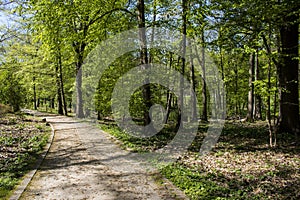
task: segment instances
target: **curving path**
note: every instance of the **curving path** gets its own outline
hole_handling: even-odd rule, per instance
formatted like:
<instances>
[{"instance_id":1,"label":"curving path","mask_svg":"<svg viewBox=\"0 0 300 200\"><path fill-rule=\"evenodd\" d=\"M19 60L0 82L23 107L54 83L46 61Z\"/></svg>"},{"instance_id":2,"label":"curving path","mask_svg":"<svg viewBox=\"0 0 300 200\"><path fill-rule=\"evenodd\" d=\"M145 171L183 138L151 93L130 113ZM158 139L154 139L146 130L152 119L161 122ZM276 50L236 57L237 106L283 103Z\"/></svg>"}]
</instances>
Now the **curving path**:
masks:
<instances>
[{"instance_id":1,"label":"curving path","mask_svg":"<svg viewBox=\"0 0 300 200\"><path fill-rule=\"evenodd\" d=\"M51 123L54 129L54 139L49 151L40 167L20 197L22 200L26 199L30 200L39 199L43 200L47 199L56 200L79 199L120 200L126 199L130 200L137 199L151 199L155 200L162 199L186 199L182 192L167 181L162 184L158 184L154 177L156 177L156 170L149 165L142 164L131 158L131 154L122 149L112 141L111 136L97 128L84 122L80 122L72 118L61 116L46 116L47 121Z\"/></svg>"}]
</instances>

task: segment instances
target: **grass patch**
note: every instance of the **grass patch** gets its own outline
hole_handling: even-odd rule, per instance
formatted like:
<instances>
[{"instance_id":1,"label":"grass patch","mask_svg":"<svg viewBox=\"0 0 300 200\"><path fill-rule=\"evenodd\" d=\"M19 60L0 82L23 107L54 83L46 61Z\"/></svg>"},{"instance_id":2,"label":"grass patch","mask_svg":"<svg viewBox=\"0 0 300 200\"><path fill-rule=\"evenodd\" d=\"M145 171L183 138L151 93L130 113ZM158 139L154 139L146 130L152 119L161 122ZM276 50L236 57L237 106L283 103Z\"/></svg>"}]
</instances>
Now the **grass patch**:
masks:
<instances>
[{"instance_id":1,"label":"grass patch","mask_svg":"<svg viewBox=\"0 0 300 200\"><path fill-rule=\"evenodd\" d=\"M167 126L160 132L154 136L153 137L145 138L139 138L129 134L121 130L117 125L111 124L100 124L99 127L103 130L109 133L115 137L122 142L121 146L125 149L127 149L133 152L147 152L156 150L163 147L164 146L174 138L175 134L173 130L173 127L169 126Z\"/></svg>"},{"instance_id":2,"label":"grass patch","mask_svg":"<svg viewBox=\"0 0 300 200\"><path fill-rule=\"evenodd\" d=\"M29 116L25 116L20 114L16 115L12 114L6 114L0 118L0 199L8 199L16 185L19 183L22 178L33 166L38 158L41 151L48 141L49 133L52 130L39 120Z\"/></svg>"},{"instance_id":3,"label":"grass patch","mask_svg":"<svg viewBox=\"0 0 300 200\"><path fill-rule=\"evenodd\" d=\"M240 182L233 180L228 180L227 177L220 173L194 170L178 163L174 163L174 164L161 168L161 173L183 191L189 198L194 200L203 199L251 199L264 199L264 196L261 194L252 194L251 192L252 188L249 184L248 186Z\"/></svg>"}]
</instances>

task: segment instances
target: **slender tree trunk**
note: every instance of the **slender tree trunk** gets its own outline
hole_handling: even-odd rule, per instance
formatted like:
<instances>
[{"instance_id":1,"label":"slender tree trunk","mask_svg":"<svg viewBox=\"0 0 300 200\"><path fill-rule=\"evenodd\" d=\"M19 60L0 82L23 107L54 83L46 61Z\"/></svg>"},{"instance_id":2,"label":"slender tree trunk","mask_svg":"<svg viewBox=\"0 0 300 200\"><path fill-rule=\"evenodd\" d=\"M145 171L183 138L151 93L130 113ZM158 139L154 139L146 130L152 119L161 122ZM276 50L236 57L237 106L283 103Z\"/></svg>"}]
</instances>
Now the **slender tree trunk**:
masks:
<instances>
[{"instance_id":1,"label":"slender tree trunk","mask_svg":"<svg viewBox=\"0 0 300 200\"><path fill-rule=\"evenodd\" d=\"M56 79L57 93L57 101L58 105L57 109L58 113L59 114L63 115L64 114L63 111L62 97L61 90L60 81L59 72L59 68L57 64L55 68L56 75Z\"/></svg>"},{"instance_id":2,"label":"slender tree trunk","mask_svg":"<svg viewBox=\"0 0 300 200\"><path fill-rule=\"evenodd\" d=\"M182 34L183 34L181 50L181 60L182 64L181 68L180 87L180 91L178 109L177 127L178 129L180 125L183 117L184 99L183 100L184 86L184 77L183 77L185 73L185 66L186 44L186 40L187 22L187 0L182 0L182 7L183 11L182 18Z\"/></svg>"},{"instance_id":3,"label":"slender tree trunk","mask_svg":"<svg viewBox=\"0 0 300 200\"><path fill-rule=\"evenodd\" d=\"M201 79L202 83L202 107L201 120L204 121L208 121L207 118L207 93L206 78L205 57L205 50L203 46L202 49L202 61L200 58L197 47L195 49L196 56L199 63L200 64L201 62L202 75ZM203 34L202 43L204 40L204 36Z\"/></svg>"},{"instance_id":4,"label":"slender tree trunk","mask_svg":"<svg viewBox=\"0 0 300 200\"><path fill-rule=\"evenodd\" d=\"M249 84L248 101L248 110L246 120L249 121L253 121L254 117L253 115L254 105L254 77L255 61L255 53L253 53L250 55L249 64Z\"/></svg>"},{"instance_id":5,"label":"slender tree trunk","mask_svg":"<svg viewBox=\"0 0 300 200\"><path fill-rule=\"evenodd\" d=\"M220 62L222 79L224 82L224 69L223 56L223 52L222 54L223 50L222 44L220 44ZM222 38L222 28L219 29L220 38Z\"/></svg>"},{"instance_id":6,"label":"slender tree trunk","mask_svg":"<svg viewBox=\"0 0 300 200\"><path fill-rule=\"evenodd\" d=\"M81 65L82 64L78 63L76 65L77 76L76 74L76 117L79 118L83 118L84 116L83 110L82 93L82 72Z\"/></svg>"},{"instance_id":7,"label":"slender tree trunk","mask_svg":"<svg viewBox=\"0 0 300 200\"><path fill-rule=\"evenodd\" d=\"M166 113L165 122L167 125L167 121L168 122L171 110L173 95L172 94L169 90L167 94L167 98Z\"/></svg>"},{"instance_id":8,"label":"slender tree trunk","mask_svg":"<svg viewBox=\"0 0 300 200\"><path fill-rule=\"evenodd\" d=\"M208 120L207 107L207 93L206 76L206 67L205 50L204 46L205 42L204 35L204 31L203 29L202 36L202 66L201 64L202 70L202 108L203 106L201 120L205 122L209 121Z\"/></svg>"},{"instance_id":9,"label":"slender tree trunk","mask_svg":"<svg viewBox=\"0 0 300 200\"><path fill-rule=\"evenodd\" d=\"M273 62L277 68L278 64L277 60L272 55L271 48L269 44L265 35L262 35L262 38L266 49L268 54L269 59L268 78L268 85L269 91L272 89L271 88L271 61L273 61ZM277 129L276 124L277 123L275 119L276 119L277 105L277 92L275 91L274 97L274 101L273 118L273 127L274 131ZM273 131L270 129L272 128L271 119L271 97L269 92L268 99L268 105L267 118L269 118L270 116L270 126L269 131ZM272 139L272 133L270 136L270 146L273 146L271 137ZM277 89L277 79L278 75L277 73L275 84L276 84L275 86ZM270 30L269 37L270 43L271 41L271 32ZM278 46L278 52L280 52L280 48ZM280 40L278 39L277 39L278 41ZM279 46L281 45L276 45ZM279 41L278 43L280 43ZM268 113L269 111L270 113Z\"/></svg>"},{"instance_id":10,"label":"slender tree trunk","mask_svg":"<svg viewBox=\"0 0 300 200\"><path fill-rule=\"evenodd\" d=\"M271 93L270 95L271 89L271 59L269 56L268 71L268 90L267 107L267 117L266 115L268 125L269 133L269 143L270 147L275 147L276 145L276 135L277 129L275 125L273 127L272 125L271 108Z\"/></svg>"},{"instance_id":11,"label":"slender tree trunk","mask_svg":"<svg viewBox=\"0 0 300 200\"><path fill-rule=\"evenodd\" d=\"M34 99L34 110L37 110L37 101L36 88L35 79L36 79L34 75L33 80L33 85Z\"/></svg>"},{"instance_id":12,"label":"slender tree trunk","mask_svg":"<svg viewBox=\"0 0 300 200\"><path fill-rule=\"evenodd\" d=\"M287 132L296 134L299 138L300 130L299 123L299 92L298 88L299 64L299 25L297 21L299 20L299 12L293 9L290 13L295 13L286 16L284 21L286 22L280 29L281 49L278 68L279 82L280 106L280 115L279 132Z\"/></svg>"},{"instance_id":13,"label":"slender tree trunk","mask_svg":"<svg viewBox=\"0 0 300 200\"><path fill-rule=\"evenodd\" d=\"M156 4L156 0L154 0L153 3L153 9L154 9L153 13L152 32L150 44L149 59L149 61L150 65L153 61L153 57L154 57L152 52L151 51L154 41L155 29L155 28L154 24L156 23L157 13Z\"/></svg>"},{"instance_id":14,"label":"slender tree trunk","mask_svg":"<svg viewBox=\"0 0 300 200\"><path fill-rule=\"evenodd\" d=\"M67 116L68 114L67 105L65 97L64 87L63 76L62 67L62 63L61 50L59 49L58 61L59 69L59 77L60 81L59 79L60 83L62 100L64 110L64 114Z\"/></svg>"},{"instance_id":15,"label":"slender tree trunk","mask_svg":"<svg viewBox=\"0 0 300 200\"><path fill-rule=\"evenodd\" d=\"M234 67L235 79L235 85L234 92L235 96L234 94L235 98L235 114L238 115L239 115L238 104L239 100L237 99L239 99L237 93L238 95L238 67L236 63L233 63Z\"/></svg>"},{"instance_id":16,"label":"slender tree trunk","mask_svg":"<svg viewBox=\"0 0 300 200\"><path fill-rule=\"evenodd\" d=\"M82 88L82 68L81 68L83 64L83 54L86 45L83 43L79 44L81 45L73 45L74 48L76 53L76 57L77 59L75 64L76 70L76 117L79 118L83 118L84 116L83 107Z\"/></svg>"},{"instance_id":17,"label":"slender tree trunk","mask_svg":"<svg viewBox=\"0 0 300 200\"><path fill-rule=\"evenodd\" d=\"M260 95L256 93L255 96L255 118L260 119L258 120L262 120L262 99ZM258 50L256 51L255 60L255 81L259 81L260 79L259 61L259 57Z\"/></svg>"},{"instance_id":18,"label":"slender tree trunk","mask_svg":"<svg viewBox=\"0 0 300 200\"><path fill-rule=\"evenodd\" d=\"M172 105L172 101L173 97L172 93L169 90L167 93L167 101L166 110L166 114L165 123L167 124L170 114ZM171 51L170 56L169 67L171 70L172 66L173 60L173 55Z\"/></svg>"},{"instance_id":19,"label":"slender tree trunk","mask_svg":"<svg viewBox=\"0 0 300 200\"><path fill-rule=\"evenodd\" d=\"M198 120L197 119L197 99L195 95L196 95L196 85L195 74L194 63L192 54L193 54L192 48L190 48L190 58L191 74L191 80L192 86L191 91L192 89L191 94L192 111L192 121ZM192 44L191 45L192 47Z\"/></svg>"},{"instance_id":20,"label":"slender tree trunk","mask_svg":"<svg viewBox=\"0 0 300 200\"><path fill-rule=\"evenodd\" d=\"M148 63L148 57L147 53L148 53L147 49L146 32L145 19L145 15L144 0L138 0L138 6L137 4L138 12L138 26L139 30L140 48L140 61L143 66L144 70L145 69L149 68ZM151 92L148 78L146 78L144 87L143 88L143 97L145 102L144 119L144 125L148 125L151 121L149 114L149 110L151 106Z\"/></svg>"},{"instance_id":21,"label":"slender tree trunk","mask_svg":"<svg viewBox=\"0 0 300 200\"><path fill-rule=\"evenodd\" d=\"M55 109L55 98L51 98L50 104L52 105L50 105L51 109Z\"/></svg>"}]
</instances>

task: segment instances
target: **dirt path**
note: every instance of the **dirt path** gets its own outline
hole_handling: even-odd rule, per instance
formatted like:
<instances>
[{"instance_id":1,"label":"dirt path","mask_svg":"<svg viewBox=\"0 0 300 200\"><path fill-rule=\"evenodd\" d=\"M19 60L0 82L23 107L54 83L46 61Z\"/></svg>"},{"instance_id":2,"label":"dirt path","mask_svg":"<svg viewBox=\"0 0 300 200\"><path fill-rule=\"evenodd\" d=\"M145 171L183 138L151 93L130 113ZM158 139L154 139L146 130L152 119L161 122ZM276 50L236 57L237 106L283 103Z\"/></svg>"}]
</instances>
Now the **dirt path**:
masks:
<instances>
[{"instance_id":1,"label":"dirt path","mask_svg":"<svg viewBox=\"0 0 300 200\"><path fill-rule=\"evenodd\" d=\"M46 120L54 125L55 133L53 143L43 163L22 195L20 199L60 199L97 199L101 200L122 199L151 199L155 200L162 199L185 199L184 195L172 185L169 183L161 184L157 184L152 176L155 170L130 159L130 154L126 151L122 150L113 142L109 139L111 136L104 132L86 123L76 121L75 119L61 116L48 116Z\"/></svg>"}]
</instances>

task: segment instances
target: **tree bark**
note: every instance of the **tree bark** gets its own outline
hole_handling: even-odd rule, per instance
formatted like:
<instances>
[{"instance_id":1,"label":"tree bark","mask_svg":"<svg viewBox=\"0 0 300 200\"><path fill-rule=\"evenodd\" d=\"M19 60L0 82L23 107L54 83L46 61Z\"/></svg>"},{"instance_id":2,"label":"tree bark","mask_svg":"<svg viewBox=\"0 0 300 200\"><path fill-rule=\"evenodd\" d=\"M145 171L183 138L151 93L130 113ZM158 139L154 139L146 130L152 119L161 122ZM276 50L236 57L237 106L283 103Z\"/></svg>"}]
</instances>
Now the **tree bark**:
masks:
<instances>
[{"instance_id":1,"label":"tree bark","mask_svg":"<svg viewBox=\"0 0 300 200\"><path fill-rule=\"evenodd\" d=\"M197 120L197 98L193 95L195 94L196 96L196 87L195 72L194 63L192 54L193 52L191 47L190 49L190 58L191 74L191 80L192 86L191 91L192 89L191 94L192 111L192 119L193 121Z\"/></svg>"},{"instance_id":2,"label":"tree bark","mask_svg":"<svg viewBox=\"0 0 300 200\"><path fill-rule=\"evenodd\" d=\"M139 30L140 50L140 61L143 66L144 69L147 69L149 67L148 64L147 45L146 36L145 17L145 9L144 0L139 0L137 5L138 11L138 26ZM144 87L143 88L143 97L145 102L144 119L144 125L148 125L151 121L149 114L149 110L151 106L151 92L148 78L146 78Z\"/></svg>"},{"instance_id":3,"label":"tree bark","mask_svg":"<svg viewBox=\"0 0 300 200\"><path fill-rule=\"evenodd\" d=\"M246 118L246 120L252 122L254 117L253 115L254 105L254 86L253 81L254 83L254 77L255 61L255 53L253 53L250 55L249 64L249 84L248 101L248 110Z\"/></svg>"},{"instance_id":4,"label":"tree bark","mask_svg":"<svg viewBox=\"0 0 300 200\"><path fill-rule=\"evenodd\" d=\"M82 118L84 117L83 108L82 91L82 72L81 65L82 64L78 63L76 65L77 76L76 74L76 117L78 118Z\"/></svg>"},{"instance_id":5,"label":"tree bark","mask_svg":"<svg viewBox=\"0 0 300 200\"><path fill-rule=\"evenodd\" d=\"M57 64L55 68L56 75L56 79L57 93L57 101L58 105L57 109L58 113L59 114L63 115L64 114L63 111L62 97L61 90L60 82L59 73L59 68Z\"/></svg>"},{"instance_id":6,"label":"tree bark","mask_svg":"<svg viewBox=\"0 0 300 200\"><path fill-rule=\"evenodd\" d=\"M235 85L234 89L235 105L235 114L236 116L240 114L239 111L239 107L238 103L239 105L238 90L238 77L239 79L238 72L238 67L236 63L233 63L234 67L235 81L234 80L235 84L233 85Z\"/></svg>"},{"instance_id":7,"label":"tree bark","mask_svg":"<svg viewBox=\"0 0 300 200\"><path fill-rule=\"evenodd\" d=\"M255 118L259 120L262 120L262 99L260 95L256 92L255 97L256 101L255 99ZM259 81L260 79L259 61L259 56L258 51L257 49L255 56L255 81Z\"/></svg>"},{"instance_id":8,"label":"tree bark","mask_svg":"<svg viewBox=\"0 0 300 200\"><path fill-rule=\"evenodd\" d=\"M33 77L33 89L34 95L33 93L34 99L34 110L37 110L37 99L36 90L35 77Z\"/></svg>"},{"instance_id":9,"label":"tree bark","mask_svg":"<svg viewBox=\"0 0 300 200\"><path fill-rule=\"evenodd\" d=\"M167 121L168 122L171 110L171 105L173 97L172 93L171 93L169 90L167 94L167 98L166 113L165 122L167 125Z\"/></svg>"},{"instance_id":10,"label":"tree bark","mask_svg":"<svg viewBox=\"0 0 300 200\"><path fill-rule=\"evenodd\" d=\"M298 58L299 54L299 25L297 21L299 20L299 16L298 12L292 10L290 13L294 12L294 14L287 15L284 20L286 23L280 28L281 50L279 58L278 70L279 82L279 94L280 98L279 113L279 132L285 132L294 133L299 137L299 92L298 88L299 62Z\"/></svg>"},{"instance_id":11,"label":"tree bark","mask_svg":"<svg viewBox=\"0 0 300 200\"><path fill-rule=\"evenodd\" d=\"M79 44L73 43L73 46L75 51L76 57L76 61L75 65L76 69L76 117L79 118L83 118L84 116L83 107L82 88L82 71L83 59L83 55L86 45L85 43L81 43Z\"/></svg>"},{"instance_id":12,"label":"tree bark","mask_svg":"<svg viewBox=\"0 0 300 200\"><path fill-rule=\"evenodd\" d=\"M195 51L197 59L200 65L201 62L202 75L201 79L202 83L202 107L201 120L204 121L208 121L207 118L207 94L206 77L205 59L205 50L203 46L202 49L202 61L200 58L197 47L195 47ZM203 35L202 42L204 41L204 37Z\"/></svg>"},{"instance_id":13,"label":"tree bark","mask_svg":"<svg viewBox=\"0 0 300 200\"><path fill-rule=\"evenodd\" d=\"M207 107L207 93L206 76L206 67L205 50L204 45L205 41L204 36L204 31L203 29L202 36L202 65L201 63L202 71L202 111L201 120L205 122L209 121L208 120Z\"/></svg>"},{"instance_id":14,"label":"tree bark","mask_svg":"<svg viewBox=\"0 0 300 200\"><path fill-rule=\"evenodd\" d=\"M172 104L173 95L172 95L171 91L168 91L167 94L167 99L166 112L165 123L167 124L168 122L171 110ZM170 56L169 67L171 70L172 66L173 60L173 55L171 51Z\"/></svg>"},{"instance_id":15,"label":"tree bark","mask_svg":"<svg viewBox=\"0 0 300 200\"><path fill-rule=\"evenodd\" d=\"M61 50L59 49L58 61L59 69L59 75L61 91L62 100L64 112L64 116L65 114L67 117L68 113L67 106L65 97L64 86L63 78L62 65L62 61Z\"/></svg>"},{"instance_id":16,"label":"tree bark","mask_svg":"<svg viewBox=\"0 0 300 200\"><path fill-rule=\"evenodd\" d=\"M185 64L186 46L186 40L187 22L187 2L186 0L182 0L182 8L183 12L182 17L182 31L183 37L182 37L181 56L181 60L182 64L181 68L180 87L180 91L178 109L177 128L179 128L179 127L182 123L181 124L182 119L184 103L183 95L184 91L184 77L183 77L185 73Z\"/></svg>"}]
</instances>

